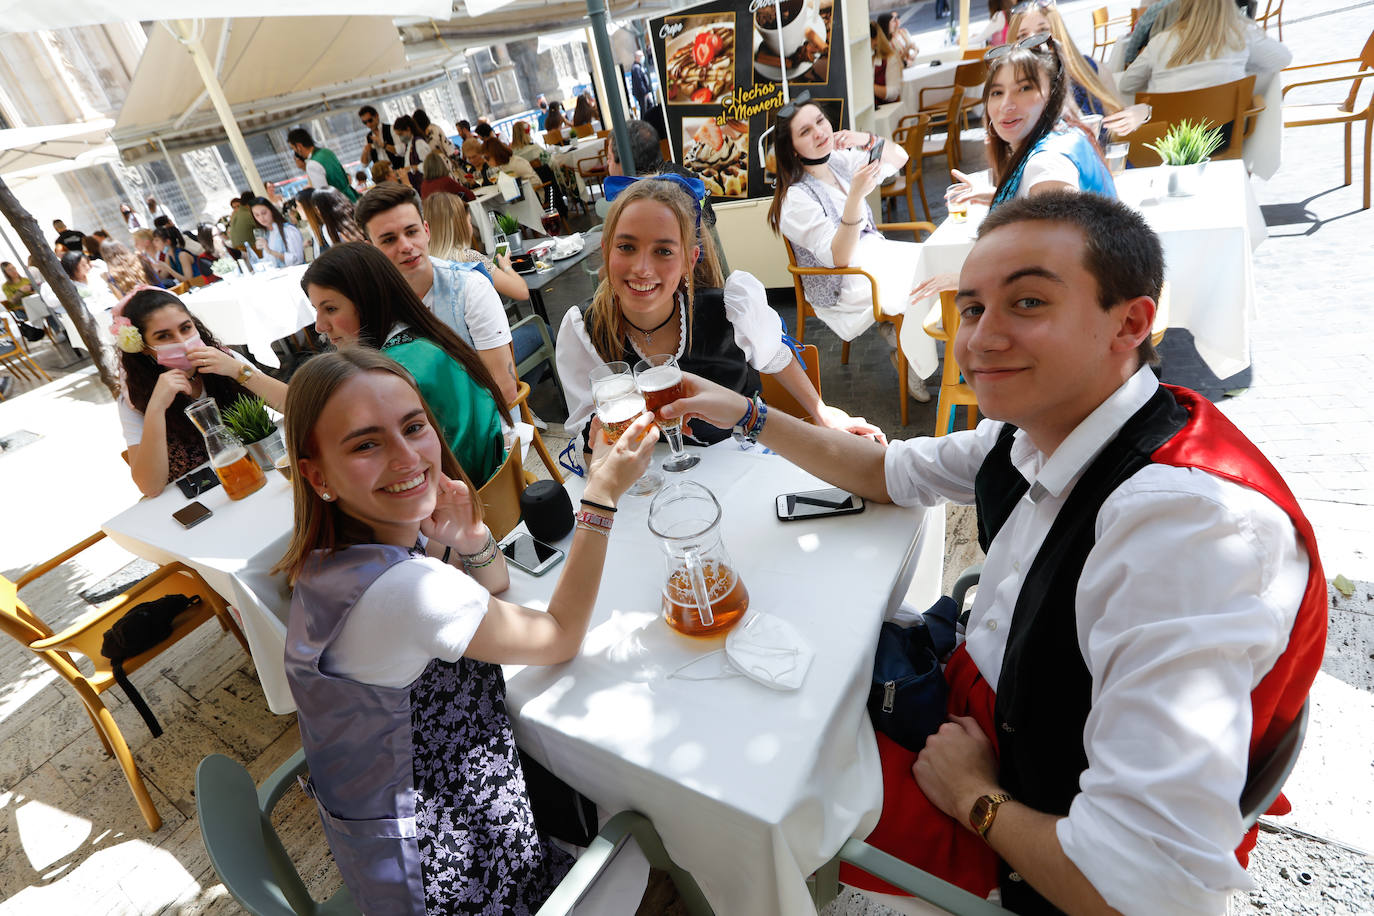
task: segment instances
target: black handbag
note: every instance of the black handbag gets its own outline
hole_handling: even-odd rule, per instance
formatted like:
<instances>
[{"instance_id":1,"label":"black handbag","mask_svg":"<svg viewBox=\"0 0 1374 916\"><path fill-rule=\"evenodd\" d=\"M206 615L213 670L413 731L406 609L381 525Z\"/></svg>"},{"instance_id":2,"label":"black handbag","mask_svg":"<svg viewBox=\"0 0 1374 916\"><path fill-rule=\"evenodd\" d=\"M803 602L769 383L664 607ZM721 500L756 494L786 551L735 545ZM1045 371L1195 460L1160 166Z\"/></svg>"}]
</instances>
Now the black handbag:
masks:
<instances>
[{"instance_id":1,"label":"black handbag","mask_svg":"<svg viewBox=\"0 0 1374 916\"><path fill-rule=\"evenodd\" d=\"M112 672L117 682L141 716L155 738L163 732L156 718L123 670L124 662L158 645L171 635L178 615L201 602L201 595L189 597L177 594L164 596L156 600L139 604L112 625L104 634L101 652L112 664Z\"/></svg>"},{"instance_id":2,"label":"black handbag","mask_svg":"<svg viewBox=\"0 0 1374 916\"><path fill-rule=\"evenodd\" d=\"M47 335L43 329L33 326L20 320L18 327L21 334L28 342L37 342L43 340Z\"/></svg>"},{"instance_id":3,"label":"black handbag","mask_svg":"<svg viewBox=\"0 0 1374 916\"><path fill-rule=\"evenodd\" d=\"M922 616L924 621L910 627L903 627L893 622L884 623L880 631L867 707L874 728L908 750L919 753L926 741L947 719L948 688L939 662L953 650L958 608L952 598L944 596Z\"/></svg>"}]
</instances>

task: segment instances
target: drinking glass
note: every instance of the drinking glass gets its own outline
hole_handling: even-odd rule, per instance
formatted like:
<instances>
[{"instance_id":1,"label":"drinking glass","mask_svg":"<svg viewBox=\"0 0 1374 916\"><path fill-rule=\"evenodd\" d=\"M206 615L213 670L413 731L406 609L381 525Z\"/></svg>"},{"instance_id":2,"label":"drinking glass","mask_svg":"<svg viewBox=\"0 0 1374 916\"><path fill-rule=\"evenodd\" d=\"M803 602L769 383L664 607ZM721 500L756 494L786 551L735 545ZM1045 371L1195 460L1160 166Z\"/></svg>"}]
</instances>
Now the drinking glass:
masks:
<instances>
[{"instance_id":1,"label":"drinking glass","mask_svg":"<svg viewBox=\"0 0 1374 916\"><path fill-rule=\"evenodd\" d=\"M1130 143L1122 142L1109 144L1106 149L1105 156L1110 173L1114 178L1120 175L1124 170L1127 155Z\"/></svg>"},{"instance_id":2,"label":"drinking glass","mask_svg":"<svg viewBox=\"0 0 1374 916\"><path fill-rule=\"evenodd\" d=\"M646 408L644 399L636 386L629 364L623 361L617 361L594 367L589 374L594 404L608 440L614 443ZM658 491L663 481L660 474L647 470L625 493L629 496L648 496Z\"/></svg>"},{"instance_id":3,"label":"drinking glass","mask_svg":"<svg viewBox=\"0 0 1374 916\"><path fill-rule=\"evenodd\" d=\"M659 414L660 409L684 396L683 377L681 370L672 354L658 354L642 360L635 365L634 378L639 390L643 395L647 409L654 412L656 421L661 432L667 437L671 452L669 459L662 464L663 469L672 472L684 472L699 463L700 457L686 454L683 443L680 417L665 421Z\"/></svg>"}]
</instances>

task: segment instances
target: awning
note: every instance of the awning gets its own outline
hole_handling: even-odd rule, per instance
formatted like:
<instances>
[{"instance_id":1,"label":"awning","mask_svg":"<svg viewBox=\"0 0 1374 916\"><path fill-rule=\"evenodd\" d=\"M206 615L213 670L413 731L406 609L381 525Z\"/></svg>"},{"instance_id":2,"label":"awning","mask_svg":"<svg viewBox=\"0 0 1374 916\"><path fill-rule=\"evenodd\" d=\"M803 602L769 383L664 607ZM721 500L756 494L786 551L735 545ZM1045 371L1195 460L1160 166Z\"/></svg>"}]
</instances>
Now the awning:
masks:
<instances>
[{"instance_id":1,"label":"awning","mask_svg":"<svg viewBox=\"0 0 1374 916\"><path fill-rule=\"evenodd\" d=\"M379 9L375 0L331 0L327 5L315 0L236 0L231 4L177 0L172 5L162 0L63 0L59 2L35 3L30 0L0 0L0 32L20 32L46 30L125 21L155 21L172 17L185 18L213 17L231 10L236 18L293 16L319 13L326 6L331 16L375 16ZM415 16L447 19L452 13L452 0L391 0L386 5L391 16Z\"/></svg>"},{"instance_id":2,"label":"awning","mask_svg":"<svg viewBox=\"0 0 1374 916\"><path fill-rule=\"evenodd\" d=\"M108 118L86 122L0 130L0 175L10 182L82 168L89 165L117 160L118 154L114 144L110 142L109 131L115 122Z\"/></svg>"}]
</instances>

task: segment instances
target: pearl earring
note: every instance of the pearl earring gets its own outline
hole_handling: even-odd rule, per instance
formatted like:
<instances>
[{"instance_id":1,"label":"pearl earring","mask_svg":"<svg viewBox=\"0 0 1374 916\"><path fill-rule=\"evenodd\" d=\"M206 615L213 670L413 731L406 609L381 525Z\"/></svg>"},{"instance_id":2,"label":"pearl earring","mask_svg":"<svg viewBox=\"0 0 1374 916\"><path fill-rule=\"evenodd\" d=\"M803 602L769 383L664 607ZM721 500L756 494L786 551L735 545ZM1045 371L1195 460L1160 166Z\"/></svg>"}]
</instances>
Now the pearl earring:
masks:
<instances>
[{"instance_id":1,"label":"pearl earring","mask_svg":"<svg viewBox=\"0 0 1374 916\"><path fill-rule=\"evenodd\" d=\"M334 497L331 495L327 489L321 490L321 497L326 501L332 501Z\"/></svg>"}]
</instances>

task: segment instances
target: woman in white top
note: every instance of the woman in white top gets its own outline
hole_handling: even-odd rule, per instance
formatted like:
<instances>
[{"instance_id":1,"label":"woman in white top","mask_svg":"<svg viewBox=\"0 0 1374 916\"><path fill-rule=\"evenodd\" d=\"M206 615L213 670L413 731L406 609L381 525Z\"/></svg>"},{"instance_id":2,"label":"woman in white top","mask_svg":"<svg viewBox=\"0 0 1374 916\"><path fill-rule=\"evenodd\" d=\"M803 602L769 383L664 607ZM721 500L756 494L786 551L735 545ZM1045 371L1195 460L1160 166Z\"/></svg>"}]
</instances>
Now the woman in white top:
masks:
<instances>
[{"instance_id":1,"label":"woman in white top","mask_svg":"<svg viewBox=\"0 0 1374 916\"><path fill-rule=\"evenodd\" d=\"M1150 41L1117 82L1122 93L1189 91L1233 82L1251 74L1256 75L1255 93L1263 94L1275 74L1291 62L1292 53L1253 22L1246 19L1231 0L1175 0L1178 14L1170 27L1151 37Z\"/></svg>"},{"instance_id":2,"label":"woman in white top","mask_svg":"<svg viewBox=\"0 0 1374 916\"><path fill-rule=\"evenodd\" d=\"M522 156L514 155L510 147L506 146L498 137L492 135L483 142L483 152L488 166L504 172L514 177L518 180L529 179L537 190L542 184L531 162Z\"/></svg>"},{"instance_id":3,"label":"woman in white top","mask_svg":"<svg viewBox=\"0 0 1374 916\"><path fill-rule=\"evenodd\" d=\"M699 201L704 192L699 180L660 174L639 180L611 177L607 190L613 200L601 235L606 274L590 304L567 311L559 331L555 356L569 409L568 430L582 430L594 410L588 372L602 363L623 360L631 364L655 354L674 354L682 368L750 396L760 389L758 373L774 374L819 425L873 435L879 430L824 404L786 343L778 314L768 306L762 284L751 275L737 271L722 285L718 267L706 289L693 268L703 248L712 245L709 232L701 231ZM721 441L731 433L694 419L683 433L702 445ZM629 185L617 194L617 184ZM703 263L718 263L708 256Z\"/></svg>"},{"instance_id":4,"label":"woman in white top","mask_svg":"<svg viewBox=\"0 0 1374 916\"><path fill-rule=\"evenodd\" d=\"M768 216L769 225L791 244L799 264L805 267L860 267L877 281L880 304L885 314L902 314L910 295L919 243L887 239L879 230L866 198L884 179L894 176L908 158L899 144L886 141L878 158L870 162L870 153L881 138L859 131L833 130L823 110L803 91L779 111L774 138L777 184ZM819 319L845 341L853 340L875 323L872 286L864 276L803 276L805 292ZM908 388L917 400L930 400L920 380L933 373L937 365L933 342L909 374ZM895 352L896 341L891 324L883 323L883 335ZM928 295L923 286L916 291L922 297Z\"/></svg>"},{"instance_id":5,"label":"woman in white top","mask_svg":"<svg viewBox=\"0 0 1374 916\"><path fill-rule=\"evenodd\" d=\"M252 214L258 225L266 231L264 243L265 257L270 257L277 267L295 266L304 263L303 238L299 230L285 219L279 209L268 199L260 197L255 199L252 205Z\"/></svg>"}]
</instances>

